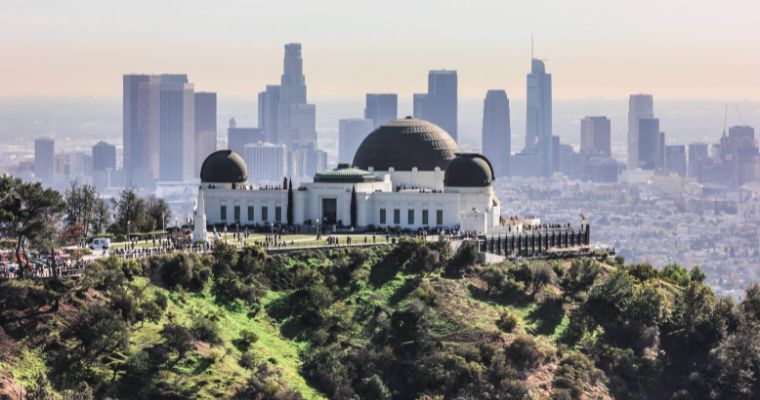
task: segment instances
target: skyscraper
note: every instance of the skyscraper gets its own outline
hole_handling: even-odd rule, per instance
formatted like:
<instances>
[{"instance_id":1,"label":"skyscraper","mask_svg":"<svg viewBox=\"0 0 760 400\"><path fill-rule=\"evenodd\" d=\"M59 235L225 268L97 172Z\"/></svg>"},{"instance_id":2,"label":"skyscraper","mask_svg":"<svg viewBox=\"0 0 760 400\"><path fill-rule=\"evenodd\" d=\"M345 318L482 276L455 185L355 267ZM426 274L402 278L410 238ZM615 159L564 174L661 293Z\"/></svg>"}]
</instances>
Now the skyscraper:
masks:
<instances>
[{"instance_id":1,"label":"skyscraper","mask_svg":"<svg viewBox=\"0 0 760 400\"><path fill-rule=\"evenodd\" d=\"M638 118L636 126L636 132L638 147L637 151L638 167L644 170L653 170L657 169L659 162L660 133L659 126L659 120L655 118Z\"/></svg>"},{"instance_id":2,"label":"skyscraper","mask_svg":"<svg viewBox=\"0 0 760 400\"><path fill-rule=\"evenodd\" d=\"M158 108L159 94L157 85L151 85L151 81L157 84L158 77L147 75L123 75L123 169L125 173L127 186L135 186L142 187L147 186L156 176L158 168L158 124L159 120L156 110Z\"/></svg>"},{"instance_id":3,"label":"skyscraper","mask_svg":"<svg viewBox=\"0 0 760 400\"><path fill-rule=\"evenodd\" d=\"M264 130L260 128L246 127L238 127L234 118L231 118L229 122L228 133L228 148L242 156L244 152L244 146L248 144L253 144L259 142L264 142L266 139Z\"/></svg>"},{"instance_id":4,"label":"skyscraper","mask_svg":"<svg viewBox=\"0 0 760 400\"><path fill-rule=\"evenodd\" d=\"M188 80L186 75L161 75L160 79L159 146L159 179L163 181L186 181L194 178L195 138L195 104L194 87Z\"/></svg>"},{"instance_id":5,"label":"skyscraper","mask_svg":"<svg viewBox=\"0 0 760 400\"><path fill-rule=\"evenodd\" d=\"M210 92L195 92L195 135L194 176L199 176L201 165L207 156L216 151L217 137L217 94Z\"/></svg>"},{"instance_id":6,"label":"skyscraper","mask_svg":"<svg viewBox=\"0 0 760 400\"><path fill-rule=\"evenodd\" d=\"M502 90L489 90L486 95L484 102L483 122L482 131L482 148L483 154L491 163L494 169L495 175L505 177L510 175L509 165L511 154L511 137L510 114L509 102L506 91Z\"/></svg>"},{"instance_id":7,"label":"skyscraper","mask_svg":"<svg viewBox=\"0 0 760 400\"><path fill-rule=\"evenodd\" d=\"M639 151L641 147L640 142L640 120L643 118L654 119L653 106L653 99L652 95L644 94L636 94L630 96L629 101L628 124L628 169L632 170L641 167L640 155Z\"/></svg>"},{"instance_id":8,"label":"skyscraper","mask_svg":"<svg viewBox=\"0 0 760 400\"><path fill-rule=\"evenodd\" d=\"M315 105L307 105L307 90L303 73L303 62L300 43L285 44L284 66L279 93L278 128L280 133L278 142L284 143L289 147L298 142L309 142L313 140L316 144L316 130L309 131L308 127L315 126ZM313 121L306 121L307 118L313 118Z\"/></svg>"},{"instance_id":9,"label":"skyscraper","mask_svg":"<svg viewBox=\"0 0 760 400\"><path fill-rule=\"evenodd\" d=\"M602 116L587 116L581 120L581 146L580 150L581 154L588 155L599 156L607 158L611 158L611 124L609 118Z\"/></svg>"},{"instance_id":10,"label":"skyscraper","mask_svg":"<svg viewBox=\"0 0 760 400\"><path fill-rule=\"evenodd\" d=\"M694 178L700 178L704 163L708 158L708 145L705 143L690 143L688 146L688 176Z\"/></svg>"},{"instance_id":11,"label":"skyscraper","mask_svg":"<svg viewBox=\"0 0 760 400\"><path fill-rule=\"evenodd\" d=\"M277 144L259 142L244 145L242 156L248 168L249 174L249 183L255 184L268 183L280 184L286 175L286 166L287 156L285 146L281 144Z\"/></svg>"},{"instance_id":12,"label":"skyscraper","mask_svg":"<svg viewBox=\"0 0 760 400\"><path fill-rule=\"evenodd\" d=\"M687 169L686 151L684 145L669 145L665 147L665 170L676 173L682 177L686 177Z\"/></svg>"},{"instance_id":13,"label":"skyscraper","mask_svg":"<svg viewBox=\"0 0 760 400\"><path fill-rule=\"evenodd\" d=\"M116 147L113 145L100 140L99 142L92 147L93 171L96 172L105 171L109 169L113 171L116 169Z\"/></svg>"},{"instance_id":14,"label":"skyscraper","mask_svg":"<svg viewBox=\"0 0 760 400\"><path fill-rule=\"evenodd\" d=\"M258 127L264 131L267 142L274 143L285 143L280 136L279 127L279 115L280 89L280 85L267 85L266 90L259 93L258 98Z\"/></svg>"},{"instance_id":15,"label":"skyscraper","mask_svg":"<svg viewBox=\"0 0 760 400\"><path fill-rule=\"evenodd\" d=\"M376 93L366 94L366 99L364 113L364 118L367 119L372 120L372 128L375 129L384 123L398 118L397 109L398 98L397 94L391 93L386 93L382 94Z\"/></svg>"},{"instance_id":16,"label":"skyscraper","mask_svg":"<svg viewBox=\"0 0 760 400\"><path fill-rule=\"evenodd\" d=\"M458 140L457 115L458 106L457 101L458 94L457 72L452 70L430 70L428 77L428 92L423 94L414 94L413 101L414 117L427 120L438 125L446 131L456 140Z\"/></svg>"},{"instance_id":17,"label":"skyscraper","mask_svg":"<svg viewBox=\"0 0 760 400\"><path fill-rule=\"evenodd\" d=\"M357 149L362 142L373 129L373 121L369 119L343 119L339 120L339 153L338 162L351 164Z\"/></svg>"},{"instance_id":18,"label":"skyscraper","mask_svg":"<svg viewBox=\"0 0 760 400\"><path fill-rule=\"evenodd\" d=\"M552 160L552 87L551 74L546 73L544 61L533 58L531 64L531 71L527 76L526 134L525 147L527 151L533 149L537 152L540 164L540 175L547 177L551 175L554 170Z\"/></svg>"},{"instance_id":19,"label":"skyscraper","mask_svg":"<svg viewBox=\"0 0 760 400\"><path fill-rule=\"evenodd\" d=\"M54 183L55 163L55 143L53 139L47 138L39 138L35 140L34 170L36 178L46 185L50 185Z\"/></svg>"}]
</instances>

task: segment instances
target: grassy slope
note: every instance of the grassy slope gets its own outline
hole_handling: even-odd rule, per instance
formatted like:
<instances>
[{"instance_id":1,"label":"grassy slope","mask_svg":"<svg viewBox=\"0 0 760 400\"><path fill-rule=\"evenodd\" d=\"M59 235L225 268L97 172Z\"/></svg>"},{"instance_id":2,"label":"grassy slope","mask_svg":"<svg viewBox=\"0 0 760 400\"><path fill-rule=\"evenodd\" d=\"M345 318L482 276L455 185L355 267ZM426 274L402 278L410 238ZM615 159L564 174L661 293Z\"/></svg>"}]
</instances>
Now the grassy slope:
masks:
<instances>
[{"instance_id":1,"label":"grassy slope","mask_svg":"<svg viewBox=\"0 0 760 400\"><path fill-rule=\"evenodd\" d=\"M186 378L189 383L196 387L199 398L216 398L229 395L250 376L250 372L239 366L238 361L241 353L235 346L233 341L239 338L241 330L250 330L259 337L259 341L252 346L252 351L264 361L268 362L280 370L291 388L299 391L306 399L318 399L323 398L306 383L299 373L301 362L298 356L298 350L305 344L285 339L280 334L279 327L262 312L252 318L244 307L230 308L215 303L209 288L200 293L184 293L170 292L149 284L147 289L149 294L154 291L161 291L169 297L170 301L167 312L172 314L175 322L189 327L194 317L204 315L216 315L224 344L214 347L199 346L198 356L190 357L187 362L180 363L175 370ZM159 333L167 318L157 324L148 323L131 337L134 346L142 347L150 345L159 341ZM269 292L264 301L264 305L278 298L283 293ZM208 357L214 357L217 361L210 367L204 369L204 363L208 363ZM143 279L141 284L148 284Z\"/></svg>"}]
</instances>

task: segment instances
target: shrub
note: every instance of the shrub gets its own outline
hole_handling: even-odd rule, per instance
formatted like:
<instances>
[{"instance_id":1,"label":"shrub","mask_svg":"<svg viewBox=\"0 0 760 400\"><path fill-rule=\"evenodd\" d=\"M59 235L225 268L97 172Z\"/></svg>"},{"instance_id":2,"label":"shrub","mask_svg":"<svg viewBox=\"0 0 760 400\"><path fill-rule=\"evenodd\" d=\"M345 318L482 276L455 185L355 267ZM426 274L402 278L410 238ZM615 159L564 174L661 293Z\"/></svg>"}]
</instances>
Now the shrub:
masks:
<instances>
[{"instance_id":1,"label":"shrub","mask_svg":"<svg viewBox=\"0 0 760 400\"><path fill-rule=\"evenodd\" d=\"M254 332L247 330L240 330L240 337L238 341L239 345L238 347L242 350L247 350L255 343L260 339Z\"/></svg>"},{"instance_id":2,"label":"shrub","mask_svg":"<svg viewBox=\"0 0 760 400\"><path fill-rule=\"evenodd\" d=\"M254 353L250 351L245 351L241 356L239 360L239 365L244 368L249 370L253 369L260 363L260 359Z\"/></svg>"},{"instance_id":3,"label":"shrub","mask_svg":"<svg viewBox=\"0 0 760 400\"><path fill-rule=\"evenodd\" d=\"M513 313L509 311L505 311L500 314L500 318L497 320L497 325L501 330L505 332L510 333L516 328L519 322L518 317L513 314Z\"/></svg>"},{"instance_id":4,"label":"shrub","mask_svg":"<svg viewBox=\"0 0 760 400\"><path fill-rule=\"evenodd\" d=\"M531 370L539 366L546 356L537 343L531 336L521 335L516 337L509 347L505 350L505 354L508 360L517 368L524 371Z\"/></svg>"},{"instance_id":5,"label":"shrub","mask_svg":"<svg viewBox=\"0 0 760 400\"><path fill-rule=\"evenodd\" d=\"M212 345L217 345L222 343L222 340L220 336L220 330L216 321L206 316L194 319L190 328L191 335L197 339L208 343Z\"/></svg>"}]
</instances>

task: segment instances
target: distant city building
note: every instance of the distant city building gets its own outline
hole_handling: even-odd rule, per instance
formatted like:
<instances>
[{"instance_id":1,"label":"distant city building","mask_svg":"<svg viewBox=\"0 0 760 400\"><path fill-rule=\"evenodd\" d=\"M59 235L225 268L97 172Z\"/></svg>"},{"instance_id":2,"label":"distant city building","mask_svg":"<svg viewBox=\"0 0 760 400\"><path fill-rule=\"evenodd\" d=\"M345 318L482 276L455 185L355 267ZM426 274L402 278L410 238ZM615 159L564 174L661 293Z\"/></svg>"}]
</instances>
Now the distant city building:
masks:
<instances>
[{"instance_id":1,"label":"distant city building","mask_svg":"<svg viewBox=\"0 0 760 400\"><path fill-rule=\"evenodd\" d=\"M279 127L279 115L280 89L280 85L267 85L266 90L259 93L258 98L258 127L264 131L266 141L272 143L278 143L285 144L280 136Z\"/></svg>"},{"instance_id":2,"label":"distant city building","mask_svg":"<svg viewBox=\"0 0 760 400\"><path fill-rule=\"evenodd\" d=\"M609 118L602 116L587 116L581 120L581 146L580 150L581 154L599 156L607 158L611 158L611 124Z\"/></svg>"},{"instance_id":3,"label":"distant city building","mask_svg":"<svg viewBox=\"0 0 760 400\"><path fill-rule=\"evenodd\" d=\"M195 98L193 84L189 83L186 75L161 75L160 90L160 125L159 148L159 181L185 181L192 180L194 176L195 156Z\"/></svg>"},{"instance_id":4,"label":"distant city building","mask_svg":"<svg viewBox=\"0 0 760 400\"><path fill-rule=\"evenodd\" d=\"M717 150L718 157L710 173L710 180L715 183L723 184L732 187L738 187L746 183L760 179L760 156L757 142L754 136L754 128L747 126L734 126L729 128L728 135L721 137L719 144L715 146Z\"/></svg>"},{"instance_id":5,"label":"distant city building","mask_svg":"<svg viewBox=\"0 0 760 400\"><path fill-rule=\"evenodd\" d=\"M654 118L653 105L653 99L652 95L644 94L636 94L630 96L629 100L628 123L628 169L633 170L637 168L644 168L640 159L640 150L642 147L640 143L640 119L650 119Z\"/></svg>"},{"instance_id":6,"label":"distant city building","mask_svg":"<svg viewBox=\"0 0 760 400\"><path fill-rule=\"evenodd\" d=\"M540 166L536 173L541 176L549 177L555 169L552 147L552 87L551 74L546 73L544 61L537 59L532 59L531 66L531 71L527 76L527 96L525 152L537 152L540 162Z\"/></svg>"},{"instance_id":7,"label":"distant city building","mask_svg":"<svg viewBox=\"0 0 760 400\"><path fill-rule=\"evenodd\" d=\"M291 146L297 143L300 144L317 143L316 120L316 107L312 104L293 104L290 109L290 121L289 125L290 133L290 142Z\"/></svg>"},{"instance_id":8,"label":"distant city building","mask_svg":"<svg viewBox=\"0 0 760 400\"><path fill-rule=\"evenodd\" d=\"M364 113L364 118L373 121L372 129L374 129L386 122L398 119L398 96L394 93L370 93L366 95L366 99Z\"/></svg>"},{"instance_id":9,"label":"distant city building","mask_svg":"<svg viewBox=\"0 0 760 400\"><path fill-rule=\"evenodd\" d=\"M261 184L265 183L279 185L286 176L286 170L287 154L285 145L259 142L257 143L244 145L244 150L243 157L249 172L249 183L254 184Z\"/></svg>"},{"instance_id":10,"label":"distant city building","mask_svg":"<svg viewBox=\"0 0 760 400\"><path fill-rule=\"evenodd\" d=\"M127 184L131 186L150 187L155 179L167 181L183 181L192 179L194 175L195 143L195 101L193 85L189 83L186 75L165 74L161 75L123 75L123 118L124 168L127 175Z\"/></svg>"},{"instance_id":11,"label":"distant city building","mask_svg":"<svg viewBox=\"0 0 760 400\"><path fill-rule=\"evenodd\" d=\"M413 95L413 113L415 118L427 120L439 126L445 130L453 137L455 141L458 140L458 93L457 72L452 70L430 70L428 76L428 89L427 93Z\"/></svg>"},{"instance_id":12,"label":"distant city building","mask_svg":"<svg viewBox=\"0 0 760 400\"><path fill-rule=\"evenodd\" d=\"M115 171L116 169L116 147L113 145L100 140L99 142L92 147L93 171L94 172L110 170Z\"/></svg>"},{"instance_id":13,"label":"distant city building","mask_svg":"<svg viewBox=\"0 0 760 400\"><path fill-rule=\"evenodd\" d=\"M591 157L586 157L583 159L582 166L581 179L588 181L604 183L616 183L618 179L619 163L611 158L595 157Z\"/></svg>"},{"instance_id":14,"label":"distant city building","mask_svg":"<svg viewBox=\"0 0 760 400\"><path fill-rule=\"evenodd\" d=\"M560 144L558 135L553 137L555 138L553 145L553 149L556 149L556 170L565 176L571 179L580 179L583 172L583 162L582 157L579 153L575 152L571 144Z\"/></svg>"},{"instance_id":15,"label":"distant city building","mask_svg":"<svg viewBox=\"0 0 760 400\"><path fill-rule=\"evenodd\" d=\"M656 170L659 163L659 153L660 139L659 120L655 118L641 118L637 120L636 131L638 147L637 153L638 167L644 170Z\"/></svg>"},{"instance_id":16,"label":"distant city building","mask_svg":"<svg viewBox=\"0 0 760 400\"><path fill-rule=\"evenodd\" d=\"M159 125L158 110L160 100L158 86L159 77L147 75L123 75L123 167L127 186L145 187L150 186L157 175L158 169Z\"/></svg>"},{"instance_id":17,"label":"distant city building","mask_svg":"<svg viewBox=\"0 0 760 400\"><path fill-rule=\"evenodd\" d=\"M68 154L68 162L65 171L65 175L69 178L79 182L88 183L86 177L91 177L93 172L93 155L82 152L74 152Z\"/></svg>"},{"instance_id":18,"label":"distant city building","mask_svg":"<svg viewBox=\"0 0 760 400\"><path fill-rule=\"evenodd\" d=\"M265 142L266 136L263 130L264 129L251 127L238 127L235 118L231 118L229 121L228 132L228 148L239 154L244 154L244 146L247 144L252 144L260 142Z\"/></svg>"},{"instance_id":19,"label":"distant city building","mask_svg":"<svg viewBox=\"0 0 760 400\"><path fill-rule=\"evenodd\" d=\"M506 177L510 175L510 170L509 166L511 153L511 133L509 101L506 91L502 90L489 90L486 95L484 102L484 106L482 132L482 143L483 155L491 161L496 177Z\"/></svg>"},{"instance_id":20,"label":"distant city building","mask_svg":"<svg viewBox=\"0 0 760 400\"><path fill-rule=\"evenodd\" d=\"M289 153L288 168L288 175L292 177L297 181L303 179L307 179L317 173L327 170L327 153L317 148L315 143L309 143L305 144L295 144Z\"/></svg>"},{"instance_id":21,"label":"distant city building","mask_svg":"<svg viewBox=\"0 0 760 400\"><path fill-rule=\"evenodd\" d=\"M709 157L709 151L708 153L709 146L705 143L692 143L688 145L688 176L699 180L702 175L704 164Z\"/></svg>"},{"instance_id":22,"label":"distant city building","mask_svg":"<svg viewBox=\"0 0 760 400\"><path fill-rule=\"evenodd\" d=\"M686 177L687 173L687 165L686 150L684 145L667 145L665 148L665 170L675 173L682 177Z\"/></svg>"},{"instance_id":23,"label":"distant city building","mask_svg":"<svg viewBox=\"0 0 760 400\"><path fill-rule=\"evenodd\" d=\"M370 119L341 119L339 122L339 152L338 159L339 163L344 163L351 164L355 153L361 143L373 129L373 121Z\"/></svg>"},{"instance_id":24,"label":"distant city building","mask_svg":"<svg viewBox=\"0 0 760 400\"><path fill-rule=\"evenodd\" d=\"M285 143L289 148L295 143L316 142L316 135L315 124L316 114L314 105L307 104L307 89L303 72L303 62L300 43L289 43L285 47L284 67L279 92L278 123L279 137L278 143Z\"/></svg>"},{"instance_id":25,"label":"distant city building","mask_svg":"<svg viewBox=\"0 0 760 400\"><path fill-rule=\"evenodd\" d=\"M52 185L54 182L56 158L55 157L55 143L53 139L45 138L37 138L35 142L34 167L34 171L36 178L46 185Z\"/></svg>"},{"instance_id":26,"label":"distant city building","mask_svg":"<svg viewBox=\"0 0 760 400\"><path fill-rule=\"evenodd\" d=\"M216 151L217 139L217 94L212 92L195 92L195 155L194 159L195 171L195 176L199 175L201 165L207 156Z\"/></svg>"}]
</instances>

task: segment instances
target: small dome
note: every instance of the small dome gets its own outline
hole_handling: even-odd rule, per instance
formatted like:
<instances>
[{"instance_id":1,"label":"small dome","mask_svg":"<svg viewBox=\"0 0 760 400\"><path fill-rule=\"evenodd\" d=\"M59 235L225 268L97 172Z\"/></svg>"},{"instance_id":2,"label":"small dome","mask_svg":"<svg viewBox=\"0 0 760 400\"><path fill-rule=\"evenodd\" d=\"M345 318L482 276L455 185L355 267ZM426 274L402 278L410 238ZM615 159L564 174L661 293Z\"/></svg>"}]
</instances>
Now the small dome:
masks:
<instances>
[{"instance_id":1,"label":"small dome","mask_svg":"<svg viewBox=\"0 0 760 400\"><path fill-rule=\"evenodd\" d=\"M495 178L492 166L489 160L481 154L470 153L458 154L456 158L450 162L445 172L444 179L444 186L453 187L485 187L490 186Z\"/></svg>"},{"instance_id":2,"label":"small dome","mask_svg":"<svg viewBox=\"0 0 760 400\"><path fill-rule=\"evenodd\" d=\"M371 167L379 171L387 171L392 167L398 171L410 171L415 167L422 171L431 171L438 167L444 170L459 151L459 147L452 137L444 130L431 122L410 117L406 118L387 122L370 133L359 146L353 160L353 166L366 170Z\"/></svg>"},{"instance_id":3,"label":"small dome","mask_svg":"<svg viewBox=\"0 0 760 400\"><path fill-rule=\"evenodd\" d=\"M247 181L248 177L247 167L243 159L236 153L231 150L219 150L209 155L204 161L201 167L200 176L202 182L207 183L243 183Z\"/></svg>"}]
</instances>

